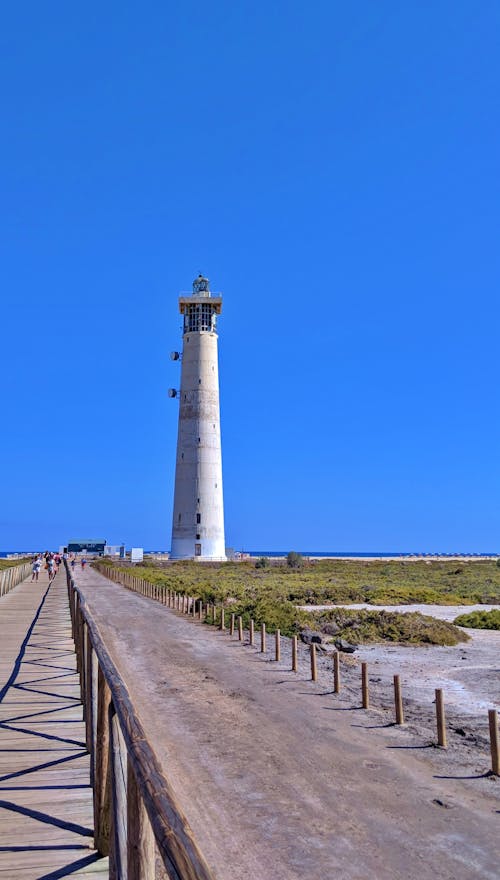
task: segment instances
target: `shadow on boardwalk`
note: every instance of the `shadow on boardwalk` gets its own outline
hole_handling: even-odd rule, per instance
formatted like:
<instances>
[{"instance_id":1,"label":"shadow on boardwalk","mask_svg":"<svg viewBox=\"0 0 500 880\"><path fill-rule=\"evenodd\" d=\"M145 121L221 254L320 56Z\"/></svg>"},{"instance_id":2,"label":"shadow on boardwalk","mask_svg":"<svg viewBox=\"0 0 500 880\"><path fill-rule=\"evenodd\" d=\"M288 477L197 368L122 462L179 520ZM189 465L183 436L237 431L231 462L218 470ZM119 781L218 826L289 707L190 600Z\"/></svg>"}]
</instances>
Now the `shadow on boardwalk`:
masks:
<instances>
[{"instance_id":1,"label":"shadow on boardwalk","mask_svg":"<svg viewBox=\"0 0 500 880\"><path fill-rule=\"evenodd\" d=\"M64 877L108 877L108 862L93 850L93 815L89 760L85 743L85 735L64 575L62 570L50 586L25 582L0 600L0 644L3 650L0 665L0 880L53 880Z\"/></svg>"}]
</instances>

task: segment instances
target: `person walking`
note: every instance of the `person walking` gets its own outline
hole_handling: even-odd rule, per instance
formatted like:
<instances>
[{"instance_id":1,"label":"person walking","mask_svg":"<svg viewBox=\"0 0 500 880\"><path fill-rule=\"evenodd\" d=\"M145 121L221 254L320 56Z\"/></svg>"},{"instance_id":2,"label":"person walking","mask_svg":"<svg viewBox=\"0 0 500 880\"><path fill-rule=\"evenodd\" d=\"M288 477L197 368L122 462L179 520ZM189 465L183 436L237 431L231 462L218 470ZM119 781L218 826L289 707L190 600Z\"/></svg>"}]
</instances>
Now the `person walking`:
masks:
<instances>
[{"instance_id":1,"label":"person walking","mask_svg":"<svg viewBox=\"0 0 500 880\"><path fill-rule=\"evenodd\" d=\"M51 582L55 576L55 566L54 559L52 555L50 555L47 560L49 582Z\"/></svg>"},{"instance_id":2,"label":"person walking","mask_svg":"<svg viewBox=\"0 0 500 880\"><path fill-rule=\"evenodd\" d=\"M85 557L82 557L81 564L82 571L84 571L87 563L87 561Z\"/></svg>"},{"instance_id":3,"label":"person walking","mask_svg":"<svg viewBox=\"0 0 500 880\"><path fill-rule=\"evenodd\" d=\"M39 577L39 573L41 568L42 561L40 556L37 556L34 560L32 566L32 581L38 581Z\"/></svg>"}]
</instances>

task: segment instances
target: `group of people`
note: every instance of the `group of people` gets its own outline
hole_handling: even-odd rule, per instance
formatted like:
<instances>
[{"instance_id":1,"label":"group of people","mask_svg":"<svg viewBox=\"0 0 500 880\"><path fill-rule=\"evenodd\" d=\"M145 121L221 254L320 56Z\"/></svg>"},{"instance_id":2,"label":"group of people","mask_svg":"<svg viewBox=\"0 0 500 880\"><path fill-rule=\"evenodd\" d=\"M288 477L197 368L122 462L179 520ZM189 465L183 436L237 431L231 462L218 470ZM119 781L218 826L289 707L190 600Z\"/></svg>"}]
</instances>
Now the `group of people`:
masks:
<instances>
[{"instance_id":1,"label":"group of people","mask_svg":"<svg viewBox=\"0 0 500 880\"><path fill-rule=\"evenodd\" d=\"M45 551L43 554L39 554L33 559L32 566L32 581L38 581L40 572L43 568L48 572L49 583L55 578L62 560L60 553L53 553L49 551Z\"/></svg>"},{"instance_id":2,"label":"group of people","mask_svg":"<svg viewBox=\"0 0 500 880\"><path fill-rule=\"evenodd\" d=\"M38 581L40 571L43 569L48 572L49 583L55 578L62 560L68 558L65 552L62 557L59 553L54 553L46 550L44 553L37 554L33 559L32 564L32 581ZM76 554L73 554L70 564L73 571L76 564ZM87 561L82 555L81 562L81 567L84 571Z\"/></svg>"},{"instance_id":3,"label":"group of people","mask_svg":"<svg viewBox=\"0 0 500 880\"><path fill-rule=\"evenodd\" d=\"M70 563L72 570L74 570L76 563L76 556L75 553L70 561ZM86 557L82 556L81 561L80 559L82 571L84 570L87 563Z\"/></svg>"}]
</instances>

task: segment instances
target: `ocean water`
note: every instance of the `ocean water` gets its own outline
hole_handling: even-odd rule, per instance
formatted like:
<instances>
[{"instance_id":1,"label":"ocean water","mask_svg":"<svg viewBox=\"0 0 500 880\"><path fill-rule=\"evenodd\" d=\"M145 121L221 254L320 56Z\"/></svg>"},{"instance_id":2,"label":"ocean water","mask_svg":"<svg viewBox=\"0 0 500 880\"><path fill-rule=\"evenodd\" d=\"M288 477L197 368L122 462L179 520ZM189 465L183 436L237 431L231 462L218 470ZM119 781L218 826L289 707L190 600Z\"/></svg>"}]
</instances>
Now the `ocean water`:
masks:
<instances>
[{"instance_id":1,"label":"ocean water","mask_svg":"<svg viewBox=\"0 0 500 880\"><path fill-rule=\"evenodd\" d=\"M344 557L361 558L368 557L381 558L415 556L440 556L444 557L471 556L479 558L484 557L499 556L498 552L468 553L461 551L454 553L442 553L436 552L432 553L424 551L390 552L370 551L360 552L316 551L300 550L301 555L309 557L326 557L337 558ZM252 558L257 558L262 556L271 557L286 557L289 551L285 550L280 551L258 550L244 551L249 553ZM38 551L34 550L28 551L12 550L10 551L0 551L0 558L4 558L13 553L30 555ZM152 553L163 554L168 552L167 550L145 550L145 553Z\"/></svg>"}]
</instances>

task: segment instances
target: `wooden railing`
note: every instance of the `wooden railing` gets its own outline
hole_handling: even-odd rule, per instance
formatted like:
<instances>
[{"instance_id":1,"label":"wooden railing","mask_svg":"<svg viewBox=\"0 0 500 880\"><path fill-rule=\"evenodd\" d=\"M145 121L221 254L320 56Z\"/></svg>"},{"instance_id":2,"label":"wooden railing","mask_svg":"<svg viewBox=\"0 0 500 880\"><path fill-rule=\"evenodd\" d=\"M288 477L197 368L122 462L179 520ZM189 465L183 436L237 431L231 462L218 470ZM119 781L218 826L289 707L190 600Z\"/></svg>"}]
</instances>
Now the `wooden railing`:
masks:
<instances>
[{"instance_id":1,"label":"wooden railing","mask_svg":"<svg viewBox=\"0 0 500 880\"><path fill-rule=\"evenodd\" d=\"M86 727L86 742L91 758L91 780L94 792L94 823L95 847L101 854L109 856L111 880L155 880L156 847L163 862L169 880L213 880L213 876L198 848L185 818L165 777L134 708L129 694L107 650L83 595L76 584L66 563L69 601Z\"/></svg>"},{"instance_id":2,"label":"wooden railing","mask_svg":"<svg viewBox=\"0 0 500 880\"><path fill-rule=\"evenodd\" d=\"M8 593L12 589L24 580L28 576L31 569L31 562L11 566L0 573L0 597Z\"/></svg>"}]
</instances>

